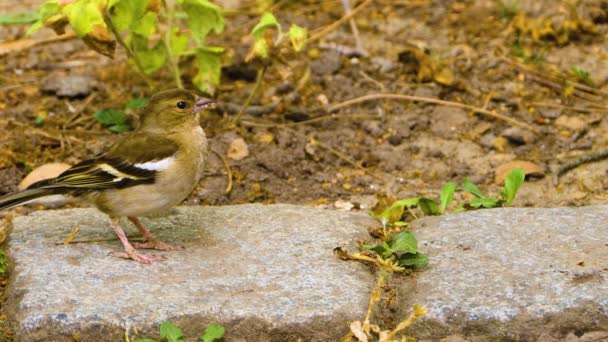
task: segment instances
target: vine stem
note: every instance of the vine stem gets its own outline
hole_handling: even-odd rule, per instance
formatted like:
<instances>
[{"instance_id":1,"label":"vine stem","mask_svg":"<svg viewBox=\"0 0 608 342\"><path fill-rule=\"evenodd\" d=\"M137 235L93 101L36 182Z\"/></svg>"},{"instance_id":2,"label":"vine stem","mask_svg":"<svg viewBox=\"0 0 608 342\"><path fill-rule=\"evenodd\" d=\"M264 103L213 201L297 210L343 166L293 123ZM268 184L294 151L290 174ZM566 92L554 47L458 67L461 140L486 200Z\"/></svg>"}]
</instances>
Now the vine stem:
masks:
<instances>
[{"instance_id":1,"label":"vine stem","mask_svg":"<svg viewBox=\"0 0 608 342\"><path fill-rule=\"evenodd\" d=\"M173 29L174 10L175 4L173 0L167 0L165 1L167 12L167 29L165 33L165 37L164 41L168 56L168 59L171 66L176 84L178 88L183 89L183 84L181 78L181 74L179 68L179 56L174 56L171 46L171 37Z\"/></svg>"},{"instance_id":2,"label":"vine stem","mask_svg":"<svg viewBox=\"0 0 608 342\"><path fill-rule=\"evenodd\" d=\"M251 102L257 93L262 83L267 67L265 64L264 66L259 69L258 70L256 78L256 82L253 89L250 94L246 101L241 108L239 112L232 121L233 126L234 125L238 124L243 114L249 106Z\"/></svg>"},{"instance_id":3,"label":"vine stem","mask_svg":"<svg viewBox=\"0 0 608 342\"><path fill-rule=\"evenodd\" d=\"M153 88L153 84L152 81L145 72L140 60L137 56L129 47L126 43L109 16L108 13L104 13L104 20L119 44L124 48L129 58L133 60L140 74L148 86L148 87Z\"/></svg>"}]
</instances>

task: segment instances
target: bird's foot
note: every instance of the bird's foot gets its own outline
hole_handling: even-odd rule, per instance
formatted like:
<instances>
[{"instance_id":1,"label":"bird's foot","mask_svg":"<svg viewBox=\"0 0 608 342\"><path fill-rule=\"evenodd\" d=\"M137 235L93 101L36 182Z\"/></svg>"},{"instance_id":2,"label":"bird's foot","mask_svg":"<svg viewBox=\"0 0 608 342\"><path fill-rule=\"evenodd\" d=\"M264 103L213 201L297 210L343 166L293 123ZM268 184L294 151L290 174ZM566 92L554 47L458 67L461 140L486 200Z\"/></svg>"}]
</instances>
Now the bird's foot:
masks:
<instances>
[{"instance_id":1,"label":"bird's foot","mask_svg":"<svg viewBox=\"0 0 608 342\"><path fill-rule=\"evenodd\" d=\"M177 250L181 250L185 249L185 247L178 245L173 245L154 239L150 239L144 243L135 243L135 248L140 249L153 249L165 251Z\"/></svg>"},{"instance_id":2,"label":"bird's foot","mask_svg":"<svg viewBox=\"0 0 608 342\"><path fill-rule=\"evenodd\" d=\"M115 257L134 260L144 264L147 264L163 260L165 258L158 256L142 254L135 250L131 250L131 251L120 252L116 252L112 253L112 256Z\"/></svg>"}]
</instances>

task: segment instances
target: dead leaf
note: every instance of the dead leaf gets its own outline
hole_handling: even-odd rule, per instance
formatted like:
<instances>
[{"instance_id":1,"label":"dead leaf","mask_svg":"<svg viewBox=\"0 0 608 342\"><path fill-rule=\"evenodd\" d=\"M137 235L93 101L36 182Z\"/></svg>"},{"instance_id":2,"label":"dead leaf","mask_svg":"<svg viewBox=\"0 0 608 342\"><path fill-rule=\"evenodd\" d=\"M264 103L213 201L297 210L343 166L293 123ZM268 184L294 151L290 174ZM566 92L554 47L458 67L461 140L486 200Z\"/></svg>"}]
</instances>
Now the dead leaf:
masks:
<instances>
[{"instance_id":1,"label":"dead leaf","mask_svg":"<svg viewBox=\"0 0 608 342\"><path fill-rule=\"evenodd\" d=\"M363 329L361 321L353 321L350 325L350 329L354 336L361 342L368 342L368 338Z\"/></svg>"},{"instance_id":2,"label":"dead leaf","mask_svg":"<svg viewBox=\"0 0 608 342\"><path fill-rule=\"evenodd\" d=\"M39 181L46 179L54 178L58 176L63 172L71 167L69 164L61 163L47 163L49 164L44 164L38 167L33 170L19 183L18 187L21 191L25 189L32 184Z\"/></svg>"},{"instance_id":3,"label":"dead leaf","mask_svg":"<svg viewBox=\"0 0 608 342\"><path fill-rule=\"evenodd\" d=\"M545 172L543 167L537 164L527 161L517 160L513 160L497 167L495 173L495 183L501 185L503 184L507 176L513 169L518 168L522 168L525 174L531 176L537 176L541 177L545 175Z\"/></svg>"},{"instance_id":4,"label":"dead leaf","mask_svg":"<svg viewBox=\"0 0 608 342\"><path fill-rule=\"evenodd\" d=\"M116 45L116 42L106 27L98 24L93 26L92 31L87 34L82 38L85 43L92 49L108 57L113 58Z\"/></svg>"},{"instance_id":5,"label":"dead leaf","mask_svg":"<svg viewBox=\"0 0 608 342\"><path fill-rule=\"evenodd\" d=\"M228 150L227 155L230 159L237 160L241 160L245 158L249 155L249 151L247 143L241 138L235 138L231 143Z\"/></svg>"}]
</instances>

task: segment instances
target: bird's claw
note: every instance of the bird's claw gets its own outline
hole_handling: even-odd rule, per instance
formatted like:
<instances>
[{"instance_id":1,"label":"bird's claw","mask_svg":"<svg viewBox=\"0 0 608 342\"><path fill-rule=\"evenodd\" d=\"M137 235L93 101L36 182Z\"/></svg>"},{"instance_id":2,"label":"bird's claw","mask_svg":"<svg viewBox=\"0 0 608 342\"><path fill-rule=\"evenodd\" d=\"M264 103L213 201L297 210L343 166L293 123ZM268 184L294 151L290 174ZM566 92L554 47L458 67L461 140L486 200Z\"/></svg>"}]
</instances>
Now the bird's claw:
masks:
<instances>
[{"instance_id":1,"label":"bird's claw","mask_svg":"<svg viewBox=\"0 0 608 342\"><path fill-rule=\"evenodd\" d=\"M163 260L165 258L158 256L142 254L136 251L137 250L131 250L133 251L117 252L112 253L112 256L115 257L134 260L144 264L147 264Z\"/></svg>"}]
</instances>

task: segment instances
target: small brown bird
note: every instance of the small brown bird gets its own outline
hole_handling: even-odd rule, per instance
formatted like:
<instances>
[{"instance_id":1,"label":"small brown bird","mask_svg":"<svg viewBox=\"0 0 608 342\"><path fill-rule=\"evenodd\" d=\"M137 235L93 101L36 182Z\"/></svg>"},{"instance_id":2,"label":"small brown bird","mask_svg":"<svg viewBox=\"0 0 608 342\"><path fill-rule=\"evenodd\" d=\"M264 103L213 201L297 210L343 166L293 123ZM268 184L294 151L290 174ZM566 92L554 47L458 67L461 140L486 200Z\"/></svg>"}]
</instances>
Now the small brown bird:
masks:
<instances>
[{"instance_id":1,"label":"small brown bird","mask_svg":"<svg viewBox=\"0 0 608 342\"><path fill-rule=\"evenodd\" d=\"M203 173L207 158L208 146L205 134L199 123L199 112L214 105L214 100L198 97L187 91L179 89L174 89L161 92L151 97L149 104L144 108L140 117L140 126L124 139L111 146L107 151L91 159L80 162L55 178L37 182L31 185L25 190L0 197L0 209L10 208L42 196L64 194L84 198L110 217L111 225L121 242L125 251L112 253L117 257L131 259L144 263L151 263L162 259L157 256L141 254L135 248L149 248L161 250L175 250L184 248L162 242L154 238L136 217L151 214L171 208L185 199L198 183ZM119 224L120 217L127 217L142 233L147 242L131 245Z\"/></svg>"}]
</instances>

